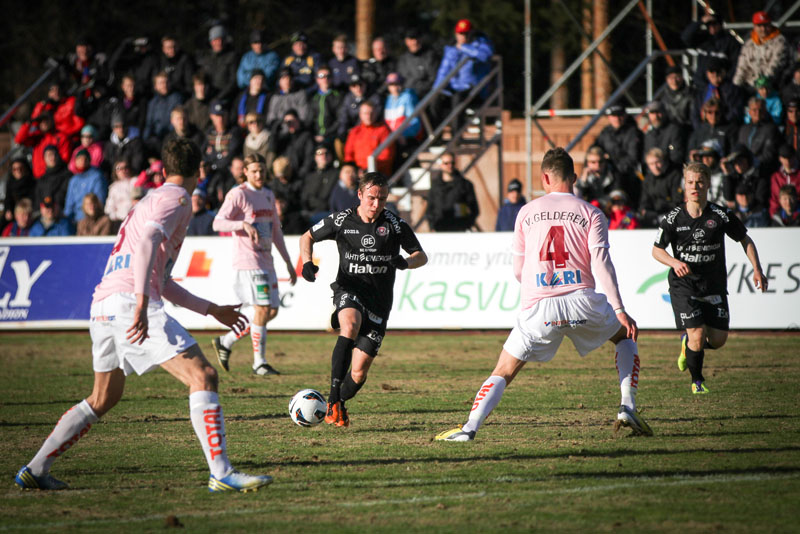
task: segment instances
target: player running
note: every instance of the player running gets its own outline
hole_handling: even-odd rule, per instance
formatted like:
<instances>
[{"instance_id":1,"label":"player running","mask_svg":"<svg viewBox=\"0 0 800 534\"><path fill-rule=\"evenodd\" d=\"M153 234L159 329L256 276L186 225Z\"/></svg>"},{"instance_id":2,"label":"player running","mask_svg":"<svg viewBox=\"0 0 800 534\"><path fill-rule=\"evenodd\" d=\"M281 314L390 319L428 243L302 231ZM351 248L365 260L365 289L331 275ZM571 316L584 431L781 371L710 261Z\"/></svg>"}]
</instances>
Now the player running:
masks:
<instances>
[{"instance_id":1,"label":"player running","mask_svg":"<svg viewBox=\"0 0 800 534\"><path fill-rule=\"evenodd\" d=\"M506 388L527 361L547 362L552 359L565 335L570 338L582 357L610 340L617 346L615 359L620 383L621 399L616 425L629 426L636 434L653 435L651 428L637 411L635 405L640 366L637 344L638 330L636 323L625 311L618 289L615 271L609 254L608 223L601 211L572 194L575 177L572 158L563 148L554 148L545 154L541 167L541 183L547 194L526 204L517 216L512 244L514 276L521 282L521 310L500 354L494 371L479 389L467 421L463 426L437 434L435 439L447 441L472 441L483 422L499 402ZM609 297L595 292L595 278L605 289Z\"/></svg>"},{"instance_id":2,"label":"player running","mask_svg":"<svg viewBox=\"0 0 800 534\"><path fill-rule=\"evenodd\" d=\"M753 280L756 288L764 292L768 289L768 280L763 274L755 244L747 234L747 228L729 209L707 201L707 194L710 183L710 171L703 163L692 162L684 167L686 202L675 208L662 220L652 252L654 258L670 268L668 276L670 297L677 328L686 330L681 339L681 352L678 358L678 368L682 371L689 369L691 376L691 390L693 394L709 394L702 372L705 349L718 349L726 343L729 327L729 311L727 299L727 273L724 242L725 234L741 244L753 268ZM664 249L672 244L672 256Z\"/></svg>"},{"instance_id":3,"label":"player running","mask_svg":"<svg viewBox=\"0 0 800 534\"><path fill-rule=\"evenodd\" d=\"M246 325L246 318L236 311L236 305L220 306L189 293L170 278L170 271L180 251L192 213L189 193L196 186L202 154L196 144L184 139L177 139L166 143L162 156L166 178L164 185L145 196L127 216L119 231L101 281L95 289L90 314L90 330L95 378L91 395L65 412L34 458L16 474L15 483L22 489L60 490L68 485L48 474L53 462L85 435L96 421L111 409L122 397L126 376L134 372L141 375L159 366L189 387L189 405L191 422L200 442L211 472L208 485L210 491L252 491L271 483L272 477L246 475L233 469L226 454L226 433L222 409L218 400L216 370L208 363L195 341L182 326L165 312L161 296L178 305L204 315L210 315L228 327L241 331Z\"/></svg>"},{"instance_id":4,"label":"player running","mask_svg":"<svg viewBox=\"0 0 800 534\"><path fill-rule=\"evenodd\" d=\"M275 196L271 189L265 187L266 175L265 158L258 154L251 154L244 159L246 182L231 190L227 195L213 223L213 230L220 232L232 232L234 241L233 248L233 267L236 272L234 290L237 297L243 304L250 320L250 333L253 350L253 373L262 376L281 374L266 362L266 349L267 323L277 316L280 303L277 280L271 250L273 242L285 262L293 286L298 279L286 247L275 204ZM233 344L247 334L246 330L241 332L233 330L222 337L215 337L212 343L220 364L225 371L229 371L229 361Z\"/></svg>"},{"instance_id":5,"label":"player running","mask_svg":"<svg viewBox=\"0 0 800 534\"><path fill-rule=\"evenodd\" d=\"M342 427L349 427L349 418L344 402L355 396L366 380L368 371L382 343L391 309L396 270L413 269L423 266L428 260L409 224L385 208L388 195L388 182L386 177L377 172L367 172L360 181L358 190L359 206L329 215L300 237L300 251L303 264L302 275L308 282L314 282L318 268L312 261L313 243L331 238L336 241L339 253L339 267L336 279L331 285L335 310L331 318L332 328L340 330L332 355L331 374L331 386L325 422ZM407 258L400 255L400 247L410 254Z\"/></svg>"}]
</instances>

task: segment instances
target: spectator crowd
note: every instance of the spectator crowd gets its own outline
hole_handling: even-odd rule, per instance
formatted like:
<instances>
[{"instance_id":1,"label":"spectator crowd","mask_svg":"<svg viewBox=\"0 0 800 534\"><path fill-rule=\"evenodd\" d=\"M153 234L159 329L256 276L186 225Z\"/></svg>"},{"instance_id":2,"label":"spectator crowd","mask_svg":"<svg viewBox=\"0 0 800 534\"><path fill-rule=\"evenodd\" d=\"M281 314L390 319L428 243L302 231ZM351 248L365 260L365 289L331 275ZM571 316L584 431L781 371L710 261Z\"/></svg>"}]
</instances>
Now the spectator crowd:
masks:
<instances>
[{"instance_id":1,"label":"spectator crowd","mask_svg":"<svg viewBox=\"0 0 800 534\"><path fill-rule=\"evenodd\" d=\"M719 16L708 13L700 20L689 24L682 34L684 45L697 51L697 70L691 73L676 65L667 69L663 88L645 108L639 123L620 105L612 104L606 111L608 123L587 151L583 171L575 185L575 193L602 208L608 216L611 228L655 228L666 214L684 199L682 173L683 164L694 161L705 163L711 171L710 201L729 208L749 227L798 226L800 219L797 199L800 188L800 169L797 125L800 102L800 46L791 43L773 23L768 13L759 10L752 17L753 29L743 46L725 29Z\"/></svg>"},{"instance_id":2,"label":"spectator crowd","mask_svg":"<svg viewBox=\"0 0 800 534\"><path fill-rule=\"evenodd\" d=\"M328 214L355 205L358 177L367 170L368 158L413 113L420 99L444 82L451 69L465 56L469 60L448 82L432 113L448 113L486 73L494 47L466 18L455 26L453 44L440 53L428 46L426 36L413 28L405 33L402 49L396 57L383 36L372 39L370 59L361 62L352 55L347 35L337 35L326 50L315 50L302 30L291 35L289 53L283 58L266 46L264 32L254 29L249 35L249 49L240 54L232 48L233 39L224 26L215 24L208 32L208 48L192 55L172 35L163 35L156 50L147 39L126 39L109 55L96 51L89 39L81 39L61 63L58 74L51 79L45 99L35 104L15 134L15 156L0 184L0 224L3 236L111 235L119 228L134 203L165 181L159 155L166 140L188 137L202 148L203 158L199 185L191 197L194 216L188 235L214 235L211 222L229 190L244 182L243 159L254 152L264 156L285 232L299 234ZM424 135L420 119L415 117L376 158L377 170L390 176Z\"/></svg>"}]
</instances>

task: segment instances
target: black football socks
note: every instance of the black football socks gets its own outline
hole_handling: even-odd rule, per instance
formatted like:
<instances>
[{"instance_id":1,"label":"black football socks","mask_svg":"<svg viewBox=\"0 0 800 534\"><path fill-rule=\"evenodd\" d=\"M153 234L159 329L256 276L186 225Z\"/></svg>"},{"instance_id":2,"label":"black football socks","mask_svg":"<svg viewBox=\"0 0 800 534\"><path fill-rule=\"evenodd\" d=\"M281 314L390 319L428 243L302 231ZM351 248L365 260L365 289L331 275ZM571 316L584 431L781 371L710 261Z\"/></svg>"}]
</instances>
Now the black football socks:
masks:
<instances>
[{"instance_id":1,"label":"black football socks","mask_svg":"<svg viewBox=\"0 0 800 534\"><path fill-rule=\"evenodd\" d=\"M687 345L685 353L686 357L686 364L691 374L692 382L705 382L702 373L704 357L704 350L695 351L691 349Z\"/></svg>"},{"instance_id":2,"label":"black football socks","mask_svg":"<svg viewBox=\"0 0 800 534\"><path fill-rule=\"evenodd\" d=\"M340 401L340 391L346 375L351 364L353 347L354 347L354 340L341 336L339 336L333 350L331 364L331 387L328 402L333 403Z\"/></svg>"}]
</instances>

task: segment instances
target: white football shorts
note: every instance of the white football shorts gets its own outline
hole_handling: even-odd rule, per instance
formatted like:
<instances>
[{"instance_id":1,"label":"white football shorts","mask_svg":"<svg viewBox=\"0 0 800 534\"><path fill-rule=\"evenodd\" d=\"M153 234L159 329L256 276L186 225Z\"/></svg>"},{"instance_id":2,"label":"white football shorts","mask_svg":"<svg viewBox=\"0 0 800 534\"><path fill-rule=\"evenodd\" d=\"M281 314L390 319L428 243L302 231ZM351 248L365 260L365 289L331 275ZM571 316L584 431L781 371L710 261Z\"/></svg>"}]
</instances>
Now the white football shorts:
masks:
<instances>
[{"instance_id":1,"label":"white football shorts","mask_svg":"<svg viewBox=\"0 0 800 534\"><path fill-rule=\"evenodd\" d=\"M148 338L140 345L131 343L126 339L128 330L133 323L136 301L135 295L127 293L116 293L98 302L93 303L90 310L90 333L92 340L93 370L97 372L109 372L117 368L122 369L126 376L135 372L139 375L146 373L196 344L191 335L174 319L165 312L162 301L150 302L148 306Z\"/></svg>"},{"instance_id":2,"label":"white football shorts","mask_svg":"<svg viewBox=\"0 0 800 534\"><path fill-rule=\"evenodd\" d=\"M523 361L535 361L546 362L552 359L565 336L570 338L582 357L602 345L612 337L621 327L615 313L603 294L598 294L592 289L582 289L566 295L541 299L533 307L521 311L517 317L516 322L504 345L504 349L513 356Z\"/></svg>"},{"instance_id":3,"label":"white football shorts","mask_svg":"<svg viewBox=\"0 0 800 534\"><path fill-rule=\"evenodd\" d=\"M280 304L277 278L274 270L237 270L234 285L234 293L243 305L256 305L274 308L278 308Z\"/></svg>"}]
</instances>

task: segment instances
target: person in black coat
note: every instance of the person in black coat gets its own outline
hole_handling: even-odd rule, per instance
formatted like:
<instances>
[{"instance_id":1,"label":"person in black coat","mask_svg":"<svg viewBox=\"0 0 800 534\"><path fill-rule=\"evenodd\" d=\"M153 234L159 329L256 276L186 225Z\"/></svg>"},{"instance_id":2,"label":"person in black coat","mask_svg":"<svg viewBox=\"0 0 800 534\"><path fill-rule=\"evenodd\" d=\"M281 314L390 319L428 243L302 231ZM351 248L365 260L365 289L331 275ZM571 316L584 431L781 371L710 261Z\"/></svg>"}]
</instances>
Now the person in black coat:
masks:
<instances>
[{"instance_id":1,"label":"person in black coat","mask_svg":"<svg viewBox=\"0 0 800 534\"><path fill-rule=\"evenodd\" d=\"M36 182L33 176L30 164L25 156L17 156L12 161L5 182L6 187L5 198L3 202L4 216L0 226L3 226L14 219L14 210L18 202L24 198L33 201ZM45 152L49 151L47 146Z\"/></svg>"},{"instance_id":2,"label":"person in black coat","mask_svg":"<svg viewBox=\"0 0 800 534\"><path fill-rule=\"evenodd\" d=\"M719 15L706 13L700 21L693 21L682 31L681 38L687 47L697 49L698 53L697 69L693 79L695 85L701 85L709 63L715 59L724 59L728 65L736 66L741 49L741 45L723 26L722 21ZM730 79L732 74L725 76Z\"/></svg>"},{"instance_id":3,"label":"person in black coat","mask_svg":"<svg viewBox=\"0 0 800 534\"><path fill-rule=\"evenodd\" d=\"M440 160L441 170L434 171L431 176L431 187L428 195L426 216L433 231L440 232L462 232L470 230L474 225L479 213L479 209L473 185L455 167L455 155L447 152L442 155Z\"/></svg>"},{"instance_id":4,"label":"person in black coat","mask_svg":"<svg viewBox=\"0 0 800 534\"><path fill-rule=\"evenodd\" d=\"M637 176L640 165L642 150L642 134L633 120L627 114L623 106L615 104L609 107L606 112L609 123L598 135L593 144L601 147L607 155L617 172L622 187L628 195L632 205L638 204L641 188L641 182Z\"/></svg>"},{"instance_id":5,"label":"person in black coat","mask_svg":"<svg viewBox=\"0 0 800 534\"><path fill-rule=\"evenodd\" d=\"M663 103L657 100L649 104L647 114L651 127L644 136L644 154L648 153L650 149L658 147L663 151L667 159L676 167L680 167L685 161L687 139L684 131L677 123L672 123L666 115Z\"/></svg>"},{"instance_id":6,"label":"person in black coat","mask_svg":"<svg viewBox=\"0 0 800 534\"><path fill-rule=\"evenodd\" d=\"M684 200L683 183L683 178L679 167L671 165L663 151L659 148L651 148L646 156L647 171L642 186L642 192L637 215L644 228L656 228L664 215Z\"/></svg>"},{"instance_id":7,"label":"person in black coat","mask_svg":"<svg viewBox=\"0 0 800 534\"><path fill-rule=\"evenodd\" d=\"M431 89L436 78L440 59L434 50L422 44L420 32L415 29L410 29L405 36L405 45L408 50L398 58L397 71L405 80L405 86L414 90L421 101Z\"/></svg>"},{"instance_id":8,"label":"person in black coat","mask_svg":"<svg viewBox=\"0 0 800 534\"><path fill-rule=\"evenodd\" d=\"M765 101L757 97L751 97L748 103L748 112L752 122L740 126L736 142L747 147L753 157L752 165L757 168L762 176L770 176L778 167L778 149L782 142L782 135L766 109Z\"/></svg>"},{"instance_id":9,"label":"person in black coat","mask_svg":"<svg viewBox=\"0 0 800 534\"><path fill-rule=\"evenodd\" d=\"M72 177L72 174L68 168L66 163L62 160L55 146L51 145L44 150L45 173L36 181L34 197L34 206L39 206L43 202L45 198L49 197L60 206L65 206L67 190L69 181Z\"/></svg>"}]
</instances>

